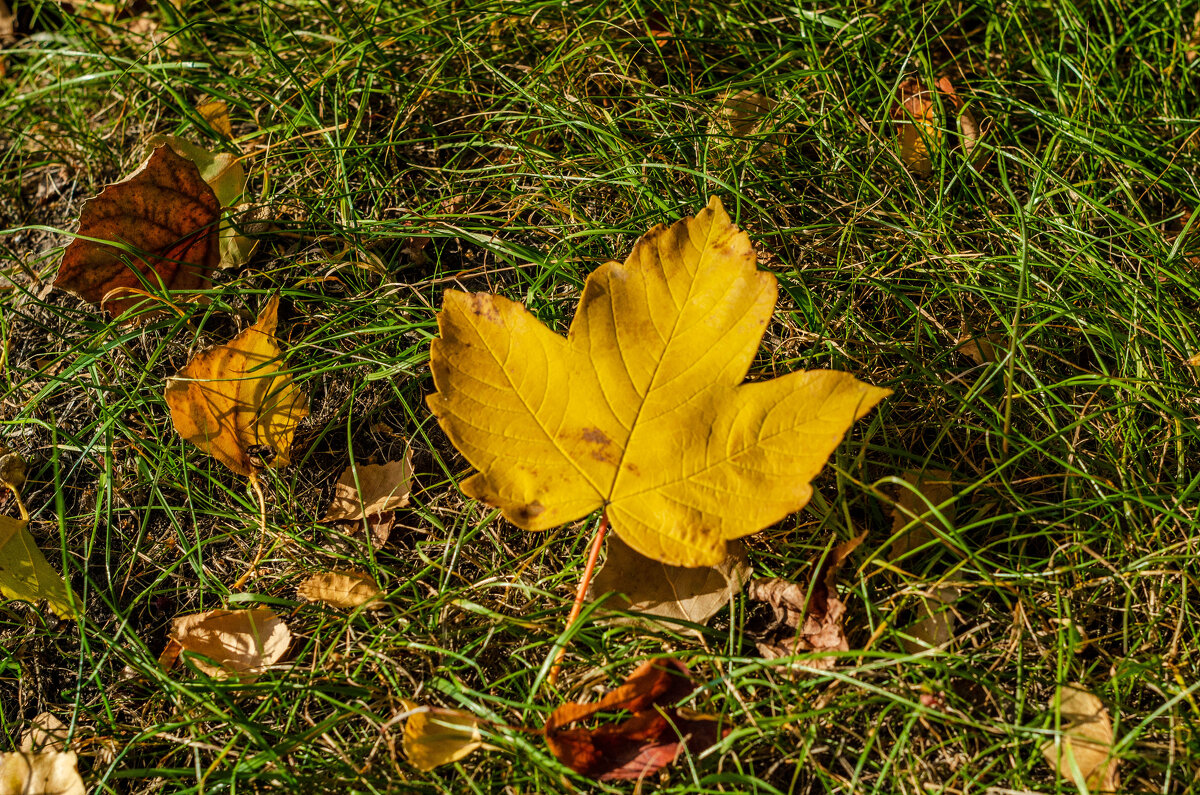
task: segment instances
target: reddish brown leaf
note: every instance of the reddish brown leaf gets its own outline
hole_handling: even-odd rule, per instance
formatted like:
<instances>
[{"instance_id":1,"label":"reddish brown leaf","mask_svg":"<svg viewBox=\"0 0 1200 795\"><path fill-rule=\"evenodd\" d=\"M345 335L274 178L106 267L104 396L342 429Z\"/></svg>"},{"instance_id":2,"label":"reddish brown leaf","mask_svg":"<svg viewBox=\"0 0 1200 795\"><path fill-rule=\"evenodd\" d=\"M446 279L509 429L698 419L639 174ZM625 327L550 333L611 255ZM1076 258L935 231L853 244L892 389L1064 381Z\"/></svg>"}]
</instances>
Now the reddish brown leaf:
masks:
<instances>
[{"instance_id":1,"label":"reddish brown leaf","mask_svg":"<svg viewBox=\"0 0 1200 795\"><path fill-rule=\"evenodd\" d=\"M66 248L54 284L116 315L136 304L144 282L177 291L201 290L210 287L209 275L219 262L218 226L220 209L212 188L203 180L195 164L176 154L169 146L159 146L139 169L124 181L109 186L82 206L78 236Z\"/></svg>"},{"instance_id":2,"label":"reddish brown leaf","mask_svg":"<svg viewBox=\"0 0 1200 795\"><path fill-rule=\"evenodd\" d=\"M770 604L775 614L775 623L756 644L765 658L772 659L813 651L849 651L843 627L845 605L838 596L835 579L838 569L850 554L866 537L866 532L839 545L826 557L812 579L811 595L808 586L776 578L752 580L748 588L748 597ZM826 670L835 666L835 657L813 659L808 665Z\"/></svg>"},{"instance_id":3,"label":"reddish brown leaf","mask_svg":"<svg viewBox=\"0 0 1200 795\"><path fill-rule=\"evenodd\" d=\"M674 760L684 746L694 754L712 746L722 735L716 719L671 706L693 693L694 687L688 668L672 658L659 658L642 664L617 688L591 704L564 704L554 711L546 723L544 731L547 743L557 759L580 774L602 781L640 779L655 772ZM593 728L567 728L568 724L589 718L597 712L627 710L633 715L618 724Z\"/></svg>"}]
</instances>

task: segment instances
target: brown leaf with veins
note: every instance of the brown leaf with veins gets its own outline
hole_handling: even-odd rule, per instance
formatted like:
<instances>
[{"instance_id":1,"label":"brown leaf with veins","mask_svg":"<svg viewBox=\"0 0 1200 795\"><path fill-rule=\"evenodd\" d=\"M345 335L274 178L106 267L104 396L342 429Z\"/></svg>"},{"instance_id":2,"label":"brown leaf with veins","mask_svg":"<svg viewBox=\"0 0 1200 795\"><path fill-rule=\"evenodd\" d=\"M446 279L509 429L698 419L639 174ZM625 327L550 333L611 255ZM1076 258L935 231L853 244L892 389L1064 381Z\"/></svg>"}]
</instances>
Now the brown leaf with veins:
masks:
<instances>
[{"instance_id":1,"label":"brown leaf with veins","mask_svg":"<svg viewBox=\"0 0 1200 795\"><path fill-rule=\"evenodd\" d=\"M219 261L218 227L221 209L212 188L205 182L195 164L177 154L168 146L159 146L139 169L123 181L108 186L97 196L84 203L80 217L78 236L66 247L54 284L117 316L138 303L144 283L174 291L200 291L212 286L209 277Z\"/></svg>"},{"instance_id":2,"label":"brown leaf with veins","mask_svg":"<svg viewBox=\"0 0 1200 795\"><path fill-rule=\"evenodd\" d=\"M690 753L699 753L716 743L729 730L721 731L715 718L672 706L690 695L696 689L686 666L673 658L658 658L642 664L621 685L591 704L568 703L557 708L546 722L544 732L547 743L557 759L581 775L604 781L641 779L669 764L686 748ZM613 712L626 710L634 714L617 724L591 728L566 728L569 724L586 719L602 711Z\"/></svg>"},{"instance_id":3,"label":"brown leaf with veins","mask_svg":"<svg viewBox=\"0 0 1200 795\"><path fill-rule=\"evenodd\" d=\"M411 492L412 467L411 462L411 450L408 450L403 461L346 468L336 484L334 496L323 520L329 522L352 522L359 527L365 526L374 547L381 548L388 540L395 518L395 510L408 505Z\"/></svg>"},{"instance_id":4,"label":"brown leaf with veins","mask_svg":"<svg viewBox=\"0 0 1200 795\"><path fill-rule=\"evenodd\" d=\"M672 566L642 555L615 535L609 535L607 555L603 568L597 573L588 590L588 600L609 592L617 593L604 603L606 609L647 613L667 620L669 624L677 620L703 624L728 604L750 578L751 571L744 544L739 540L727 542L727 558L716 567L692 567Z\"/></svg>"},{"instance_id":5,"label":"brown leaf with veins","mask_svg":"<svg viewBox=\"0 0 1200 795\"><path fill-rule=\"evenodd\" d=\"M867 537L865 532L837 546L823 561L812 580L811 596L807 586L776 578L752 580L748 589L749 598L769 604L775 613L775 622L756 645L765 659L774 659L808 652L849 651L849 646L843 628L845 605L837 594L836 574L843 562ZM810 667L826 670L834 668L835 657L818 657L807 662Z\"/></svg>"},{"instance_id":6,"label":"brown leaf with veins","mask_svg":"<svg viewBox=\"0 0 1200 795\"><path fill-rule=\"evenodd\" d=\"M284 372L280 348L275 337L279 300L277 296L271 298L254 325L242 332L228 344L210 348L197 354L182 371L167 380L165 396L175 428L181 436L239 474L249 476L262 469L290 464L289 452L295 427L308 413L307 396L293 385L292 375Z\"/></svg>"},{"instance_id":7,"label":"brown leaf with veins","mask_svg":"<svg viewBox=\"0 0 1200 795\"><path fill-rule=\"evenodd\" d=\"M1085 782L1088 792L1114 792L1120 789L1119 760L1114 754L1114 735L1110 716L1100 699L1077 683L1060 685L1049 707L1060 714L1061 735L1043 745L1042 751L1047 763L1054 767L1062 778L1073 782L1083 792Z\"/></svg>"},{"instance_id":8,"label":"brown leaf with veins","mask_svg":"<svg viewBox=\"0 0 1200 795\"><path fill-rule=\"evenodd\" d=\"M366 572L352 571L332 571L315 574L307 578L298 588L297 596L308 601L320 601L336 608L356 608L378 598L382 592L374 578Z\"/></svg>"}]
</instances>

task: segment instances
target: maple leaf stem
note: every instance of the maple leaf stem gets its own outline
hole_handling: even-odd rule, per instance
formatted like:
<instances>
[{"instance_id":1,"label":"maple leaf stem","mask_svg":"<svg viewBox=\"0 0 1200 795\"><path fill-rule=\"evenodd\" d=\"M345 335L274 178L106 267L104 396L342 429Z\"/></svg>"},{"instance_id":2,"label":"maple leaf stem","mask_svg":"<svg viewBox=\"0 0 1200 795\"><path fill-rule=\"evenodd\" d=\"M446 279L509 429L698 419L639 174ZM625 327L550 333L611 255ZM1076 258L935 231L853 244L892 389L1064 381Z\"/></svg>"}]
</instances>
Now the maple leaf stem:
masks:
<instances>
[{"instance_id":1,"label":"maple leaf stem","mask_svg":"<svg viewBox=\"0 0 1200 795\"><path fill-rule=\"evenodd\" d=\"M573 606L567 621L565 631L571 628L582 611L588 586L591 582L608 527L607 513L603 512L595 534L586 564L578 586ZM554 661L549 672L547 681L552 686L556 685L562 662L566 652L565 644L558 647Z\"/></svg>"}]
</instances>

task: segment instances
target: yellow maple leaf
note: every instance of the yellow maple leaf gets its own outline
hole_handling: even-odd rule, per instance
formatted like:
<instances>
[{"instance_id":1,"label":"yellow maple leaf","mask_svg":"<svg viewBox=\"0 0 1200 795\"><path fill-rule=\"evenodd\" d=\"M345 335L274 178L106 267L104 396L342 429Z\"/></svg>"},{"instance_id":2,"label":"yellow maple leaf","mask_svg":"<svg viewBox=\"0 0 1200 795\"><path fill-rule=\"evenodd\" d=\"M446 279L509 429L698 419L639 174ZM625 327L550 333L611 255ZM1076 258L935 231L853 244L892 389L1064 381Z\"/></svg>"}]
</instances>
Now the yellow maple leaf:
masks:
<instances>
[{"instance_id":1,"label":"yellow maple leaf","mask_svg":"<svg viewBox=\"0 0 1200 795\"><path fill-rule=\"evenodd\" d=\"M265 467L276 467L290 463L289 454L293 433L298 422L308 414L307 396L294 386L291 375L283 371L280 348L275 337L279 299L273 296L254 324L227 344L210 348L196 355L180 373L167 380L165 396L175 428L181 436L236 472L248 476Z\"/></svg>"},{"instance_id":2,"label":"yellow maple leaf","mask_svg":"<svg viewBox=\"0 0 1200 795\"><path fill-rule=\"evenodd\" d=\"M777 290L775 276L757 269L755 251L715 198L697 217L648 231L624 263L603 264L589 276L567 338L554 334L519 304L496 295L447 291L438 319L440 336L431 346L431 364L436 390L426 401L455 446L479 472L461 484L465 494L501 508L507 519L530 531L574 521L603 506L614 529L637 552L670 565L713 566L724 560L726 540L754 533L804 506L812 494L810 483L851 424L890 392L836 371L795 372L769 381L742 384L773 311Z\"/></svg>"}]
</instances>

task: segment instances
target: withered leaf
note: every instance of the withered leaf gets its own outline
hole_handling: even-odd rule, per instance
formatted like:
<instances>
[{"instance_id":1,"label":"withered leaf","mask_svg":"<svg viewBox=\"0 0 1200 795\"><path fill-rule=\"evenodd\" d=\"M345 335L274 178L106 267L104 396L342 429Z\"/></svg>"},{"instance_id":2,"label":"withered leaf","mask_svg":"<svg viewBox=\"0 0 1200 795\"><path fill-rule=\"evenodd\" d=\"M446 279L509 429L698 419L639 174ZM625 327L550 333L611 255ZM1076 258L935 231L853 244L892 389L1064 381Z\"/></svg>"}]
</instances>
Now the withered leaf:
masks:
<instances>
[{"instance_id":1,"label":"withered leaf","mask_svg":"<svg viewBox=\"0 0 1200 795\"><path fill-rule=\"evenodd\" d=\"M407 711L414 711L406 720L403 742L403 747L406 755L414 766L423 771L428 771L438 766L458 761L484 745L477 720L465 711L441 708L425 707L408 700L402 700Z\"/></svg>"},{"instance_id":2,"label":"withered leaf","mask_svg":"<svg viewBox=\"0 0 1200 795\"><path fill-rule=\"evenodd\" d=\"M727 543L727 558L716 567L692 567L671 566L641 555L615 535L609 535L606 561L591 583L587 597L591 600L604 593L615 592L605 603L605 608L651 614L661 618L703 624L728 604L749 579L751 571L743 542L737 540Z\"/></svg>"},{"instance_id":3,"label":"withered leaf","mask_svg":"<svg viewBox=\"0 0 1200 795\"><path fill-rule=\"evenodd\" d=\"M773 659L809 652L848 651L849 647L843 628L845 605L838 595L835 576L843 562L866 538L866 532L837 546L823 561L812 579L811 596L808 586L776 578L752 580L748 588L748 598L768 603L775 613L775 623L756 645L764 658ZM832 669L837 661L832 657L819 657L808 661L809 666L820 669Z\"/></svg>"},{"instance_id":4,"label":"withered leaf","mask_svg":"<svg viewBox=\"0 0 1200 795\"><path fill-rule=\"evenodd\" d=\"M43 712L36 715L31 724L22 735L20 750L26 753L50 751L65 751L69 731L67 726L50 712Z\"/></svg>"},{"instance_id":5,"label":"withered leaf","mask_svg":"<svg viewBox=\"0 0 1200 795\"><path fill-rule=\"evenodd\" d=\"M86 790L77 768L77 758L74 752L51 751L37 753L17 752L0 754L0 795L86 795Z\"/></svg>"},{"instance_id":6,"label":"withered leaf","mask_svg":"<svg viewBox=\"0 0 1200 795\"><path fill-rule=\"evenodd\" d=\"M961 593L957 587L945 585L935 587L927 594L920 595L919 619L905 630L905 634L911 636L912 640L901 638L901 644L905 651L912 654L931 648L936 648L948 643L955 637L955 619L952 607Z\"/></svg>"},{"instance_id":7,"label":"withered leaf","mask_svg":"<svg viewBox=\"0 0 1200 795\"><path fill-rule=\"evenodd\" d=\"M394 510L408 505L412 477L411 450L402 461L390 462L380 465L366 465L345 468L336 485L334 496L324 518L325 521L355 521Z\"/></svg>"},{"instance_id":8,"label":"withered leaf","mask_svg":"<svg viewBox=\"0 0 1200 795\"><path fill-rule=\"evenodd\" d=\"M204 103L196 106L196 110L212 128L216 132L226 138L232 138L232 129L228 107L225 101L218 100Z\"/></svg>"},{"instance_id":9,"label":"withered leaf","mask_svg":"<svg viewBox=\"0 0 1200 795\"><path fill-rule=\"evenodd\" d=\"M67 246L54 282L56 287L69 291L115 315L122 313L137 303L144 284L176 291L206 290L211 284L209 277L219 260L219 201L194 164L176 154L169 146L159 146L139 169L124 181L108 186L96 197L85 202L81 212L78 236Z\"/></svg>"},{"instance_id":10,"label":"withered leaf","mask_svg":"<svg viewBox=\"0 0 1200 795\"><path fill-rule=\"evenodd\" d=\"M248 476L260 469L278 467L290 463L290 449L295 426L308 414L307 396L294 386L291 375L283 371L280 348L275 337L279 299L272 297L254 325L242 332L228 344L210 348L196 355L181 372L167 380L165 396L175 428L181 436L239 474Z\"/></svg>"},{"instance_id":11,"label":"withered leaf","mask_svg":"<svg viewBox=\"0 0 1200 795\"><path fill-rule=\"evenodd\" d=\"M895 561L937 537L937 530L946 528L932 511L931 506L937 506L948 501L953 496L951 473L943 470L929 469L922 472L910 471L903 473L903 478L912 488L899 487L897 503L892 510L893 521L892 532L894 538L888 554L888 561ZM955 507L953 503L938 512L947 521L954 521ZM914 517L922 517L914 523Z\"/></svg>"},{"instance_id":12,"label":"withered leaf","mask_svg":"<svg viewBox=\"0 0 1200 795\"><path fill-rule=\"evenodd\" d=\"M320 601L337 608L354 608L365 604L379 597L381 590L373 577L366 572L350 571L333 571L315 574L306 579L298 588L298 597L310 601Z\"/></svg>"},{"instance_id":13,"label":"withered leaf","mask_svg":"<svg viewBox=\"0 0 1200 795\"><path fill-rule=\"evenodd\" d=\"M181 651L203 656L191 658L197 668L213 677L236 675L247 680L253 678L281 659L290 645L292 635L285 623L268 607L242 610L214 610L174 618L170 639L179 645Z\"/></svg>"},{"instance_id":14,"label":"withered leaf","mask_svg":"<svg viewBox=\"0 0 1200 795\"><path fill-rule=\"evenodd\" d=\"M1120 785L1118 770L1119 760L1113 756L1114 735L1111 720L1107 710L1099 699L1079 683L1060 685L1049 708L1059 712L1062 734L1054 740L1043 744L1042 751L1047 761L1063 779L1074 782L1082 791L1085 782L1088 792L1116 792Z\"/></svg>"},{"instance_id":15,"label":"withered leaf","mask_svg":"<svg viewBox=\"0 0 1200 795\"><path fill-rule=\"evenodd\" d=\"M728 730L721 732L717 719L672 706L694 692L694 685L686 665L672 658L658 658L642 664L618 687L591 704L564 704L553 712L544 727L545 740L556 758L577 773L602 781L640 779L671 763L685 747L690 753L699 753L716 743ZM599 712L627 710L633 715L617 724L595 728L567 728L569 724L586 719Z\"/></svg>"}]
</instances>

